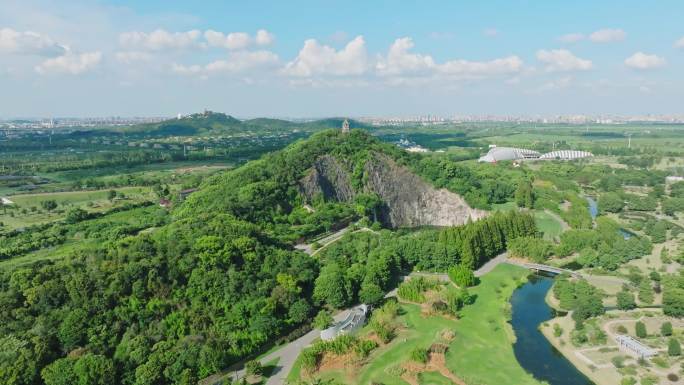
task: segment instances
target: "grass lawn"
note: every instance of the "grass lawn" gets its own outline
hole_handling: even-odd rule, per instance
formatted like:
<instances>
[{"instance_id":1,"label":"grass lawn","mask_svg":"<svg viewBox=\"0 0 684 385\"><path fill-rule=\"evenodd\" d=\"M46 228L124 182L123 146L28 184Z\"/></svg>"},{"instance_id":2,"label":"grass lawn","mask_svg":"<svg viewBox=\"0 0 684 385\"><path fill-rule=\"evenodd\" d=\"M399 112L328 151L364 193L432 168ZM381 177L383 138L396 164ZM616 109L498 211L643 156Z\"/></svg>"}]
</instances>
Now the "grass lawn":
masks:
<instances>
[{"instance_id":1,"label":"grass lawn","mask_svg":"<svg viewBox=\"0 0 684 385\"><path fill-rule=\"evenodd\" d=\"M452 385L453 383L448 379L443 376L437 372L425 372L419 374L418 378L420 385Z\"/></svg>"},{"instance_id":2,"label":"grass lawn","mask_svg":"<svg viewBox=\"0 0 684 385\"><path fill-rule=\"evenodd\" d=\"M463 378L468 384L489 385L511 384L522 385L542 385L519 365L514 355L512 346L514 335L508 322L509 306L509 297L520 282L524 281L528 274L527 270L507 264L501 264L481 279L481 283L470 291L478 296L474 304L466 307L463 312L463 317L457 321L437 316L426 317L422 315L418 305L401 304L402 313L397 319L399 324L404 326L393 341L373 352L362 367L330 371L318 374L322 380L334 379L345 384L366 385L373 383L381 383L385 385L408 385L405 381L393 374L391 368L408 361L412 350L417 347L426 348L439 341L441 332L448 328L457 335L449 346L446 358L449 369L457 376ZM422 385L439 385L452 383L436 372L421 373L419 380ZM289 382L300 378L301 368L297 361L288 377Z\"/></svg>"},{"instance_id":3,"label":"grass lawn","mask_svg":"<svg viewBox=\"0 0 684 385\"><path fill-rule=\"evenodd\" d=\"M517 205L513 202L505 202L507 203L496 204L492 204L492 210L495 211L507 211L515 209L517 209Z\"/></svg>"},{"instance_id":4,"label":"grass lawn","mask_svg":"<svg viewBox=\"0 0 684 385\"><path fill-rule=\"evenodd\" d=\"M558 221L558 220L547 213L543 211L535 211L534 214L535 220L537 227L544 235L544 239L551 240L555 239L557 237L562 233L563 229L562 225Z\"/></svg>"},{"instance_id":5,"label":"grass lawn","mask_svg":"<svg viewBox=\"0 0 684 385\"><path fill-rule=\"evenodd\" d=\"M509 298L520 282L524 281L529 272L522 268L506 264L501 264L481 278L481 283L470 291L477 295L476 302L463 310L463 315L454 331L456 335L447 352L447 365L452 372L470 384L493 385L507 384L526 385L538 385L542 384L520 366L514 354L512 346L515 337L508 320L510 313Z\"/></svg>"},{"instance_id":6,"label":"grass lawn","mask_svg":"<svg viewBox=\"0 0 684 385\"><path fill-rule=\"evenodd\" d=\"M79 207L89 212L101 212L106 211L114 207L128 203L134 203L156 199L149 187L126 187L111 189L126 195L126 199L110 201L106 198L110 189L91 191L79 191L14 195L9 197L14 203L16 208L0 212L0 221L9 229L17 228L56 221L65 218L69 209ZM53 199L58 204L57 209L50 211L44 210L41 206L41 202ZM31 207L36 207L36 212L30 211ZM27 213L22 213L21 209L27 209Z\"/></svg>"}]
</instances>

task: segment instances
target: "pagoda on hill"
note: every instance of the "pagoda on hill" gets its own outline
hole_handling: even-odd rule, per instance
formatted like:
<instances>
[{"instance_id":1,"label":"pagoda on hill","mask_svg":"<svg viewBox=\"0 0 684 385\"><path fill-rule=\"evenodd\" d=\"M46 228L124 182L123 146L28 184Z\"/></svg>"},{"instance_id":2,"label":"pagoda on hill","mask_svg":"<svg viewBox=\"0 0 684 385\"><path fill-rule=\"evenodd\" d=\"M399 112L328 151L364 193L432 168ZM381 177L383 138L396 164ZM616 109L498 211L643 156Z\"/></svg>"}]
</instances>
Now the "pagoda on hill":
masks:
<instances>
[{"instance_id":1,"label":"pagoda on hill","mask_svg":"<svg viewBox=\"0 0 684 385\"><path fill-rule=\"evenodd\" d=\"M342 133L349 133L350 129L349 123L347 119L346 118L343 122L342 127Z\"/></svg>"}]
</instances>

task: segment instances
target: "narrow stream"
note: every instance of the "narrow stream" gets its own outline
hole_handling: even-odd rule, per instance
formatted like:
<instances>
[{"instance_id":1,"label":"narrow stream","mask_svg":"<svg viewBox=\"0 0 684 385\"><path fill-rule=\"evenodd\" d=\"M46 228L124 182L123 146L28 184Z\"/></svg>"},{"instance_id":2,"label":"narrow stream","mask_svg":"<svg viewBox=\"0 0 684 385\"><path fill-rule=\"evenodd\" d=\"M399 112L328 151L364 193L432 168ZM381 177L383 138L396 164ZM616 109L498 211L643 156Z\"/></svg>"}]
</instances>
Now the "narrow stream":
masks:
<instances>
[{"instance_id":1,"label":"narrow stream","mask_svg":"<svg viewBox=\"0 0 684 385\"><path fill-rule=\"evenodd\" d=\"M517 338L514 348L515 355L521 366L539 380L546 381L551 385L594 385L591 381L583 374L554 347L538 329L540 324L554 317L554 310L546 304L545 297L553 283L553 279L545 276L532 275L527 283L516 290L511 297L512 313L511 323Z\"/></svg>"}]
</instances>

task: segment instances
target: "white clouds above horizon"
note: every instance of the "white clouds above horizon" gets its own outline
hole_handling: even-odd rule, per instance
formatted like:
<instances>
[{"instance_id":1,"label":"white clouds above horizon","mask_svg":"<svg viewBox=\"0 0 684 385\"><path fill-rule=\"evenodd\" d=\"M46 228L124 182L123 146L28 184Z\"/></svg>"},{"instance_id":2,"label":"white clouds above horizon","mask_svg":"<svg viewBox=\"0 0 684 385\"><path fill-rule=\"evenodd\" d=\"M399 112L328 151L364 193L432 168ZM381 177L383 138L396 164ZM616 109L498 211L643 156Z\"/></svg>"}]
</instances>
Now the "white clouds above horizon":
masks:
<instances>
[{"instance_id":1,"label":"white clouds above horizon","mask_svg":"<svg viewBox=\"0 0 684 385\"><path fill-rule=\"evenodd\" d=\"M539 50L536 55L537 60L543 63L547 72L579 71L583 71L590 70L593 66L592 60L581 59L568 50L564 49L555 49L553 50Z\"/></svg>"},{"instance_id":2,"label":"white clouds above horizon","mask_svg":"<svg viewBox=\"0 0 684 385\"><path fill-rule=\"evenodd\" d=\"M270 67L276 67L279 63L279 59L277 55L269 51L262 50L260 51L243 51L231 52L226 59L222 59L211 62L203 66L195 64L193 65L185 65L174 63L171 68L174 73L185 75L197 75L206 76L216 73L239 73L259 68Z\"/></svg>"},{"instance_id":3,"label":"white clouds above horizon","mask_svg":"<svg viewBox=\"0 0 684 385\"><path fill-rule=\"evenodd\" d=\"M304 45L295 59L287 63L283 70L284 74L297 77L309 77L317 75L330 75L337 76L360 75L365 73L368 69L368 57L366 45L363 36L358 36L347 44L343 49L337 50L327 45L323 45L315 39L309 39L304 42Z\"/></svg>"},{"instance_id":4,"label":"white clouds above horizon","mask_svg":"<svg viewBox=\"0 0 684 385\"><path fill-rule=\"evenodd\" d=\"M200 46L199 38L202 33L198 30L191 30L183 32L170 32L163 29L158 29L149 33L134 31L121 33L119 36L119 42L121 46L127 49L146 50L152 51L177 50L192 48L196 48Z\"/></svg>"},{"instance_id":5,"label":"white clouds above horizon","mask_svg":"<svg viewBox=\"0 0 684 385\"><path fill-rule=\"evenodd\" d=\"M565 43L574 43L588 39L592 42L597 43L608 43L622 41L626 38L626 32L621 29L604 28L593 32L591 34L587 35L578 32L570 33L563 35L558 38L558 41Z\"/></svg>"},{"instance_id":6,"label":"white clouds above horizon","mask_svg":"<svg viewBox=\"0 0 684 385\"><path fill-rule=\"evenodd\" d=\"M652 54L646 54L642 52L638 52L625 59L624 64L629 67L635 69L642 70L646 70L659 68L665 66L667 63L665 59L656 55Z\"/></svg>"},{"instance_id":7,"label":"white clouds above horizon","mask_svg":"<svg viewBox=\"0 0 684 385\"><path fill-rule=\"evenodd\" d=\"M523 69L523 61L517 56L512 56L486 61L470 61L462 59L449 60L443 63L438 63L429 55L409 52L414 46L412 38L404 37L395 40L384 57L379 56L376 66L377 73L382 76L445 76L451 78L469 79L516 73Z\"/></svg>"},{"instance_id":8,"label":"white clouds above horizon","mask_svg":"<svg viewBox=\"0 0 684 385\"><path fill-rule=\"evenodd\" d=\"M626 38L626 33L621 29L613 29L607 28L596 31L589 35L589 39L593 42L598 43L607 43L621 41Z\"/></svg>"},{"instance_id":9,"label":"white clouds above horizon","mask_svg":"<svg viewBox=\"0 0 684 385\"><path fill-rule=\"evenodd\" d=\"M58 56L65 53L68 48L63 45L59 44L46 35L31 31L17 31L11 28L0 28L0 53L11 54L49 56Z\"/></svg>"},{"instance_id":10,"label":"white clouds above horizon","mask_svg":"<svg viewBox=\"0 0 684 385\"><path fill-rule=\"evenodd\" d=\"M234 50L245 49L253 45L264 46L272 44L275 38L273 34L264 29L258 30L254 36L244 32L234 32L226 33L209 29L203 32L197 29L181 32L172 32L162 29L157 29L151 32L130 31L119 34L119 42L122 47L129 51L175 51L211 47L224 48L230 50Z\"/></svg>"},{"instance_id":11,"label":"white clouds above horizon","mask_svg":"<svg viewBox=\"0 0 684 385\"><path fill-rule=\"evenodd\" d=\"M675 48L684 49L684 36L682 37L674 43L674 46Z\"/></svg>"},{"instance_id":12,"label":"white clouds above horizon","mask_svg":"<svg viewBox=\"0 0 684 385\"><path fill-rule=\"evenodd\" d=\"M72 75L78 75L90 71L99 65L102 59L102 53L98 51L94 52L78 53L69 52L59 57L48 59L35 67L36 72L44 75L52 73L64 73Z\"/></svg>"}]
</instances>

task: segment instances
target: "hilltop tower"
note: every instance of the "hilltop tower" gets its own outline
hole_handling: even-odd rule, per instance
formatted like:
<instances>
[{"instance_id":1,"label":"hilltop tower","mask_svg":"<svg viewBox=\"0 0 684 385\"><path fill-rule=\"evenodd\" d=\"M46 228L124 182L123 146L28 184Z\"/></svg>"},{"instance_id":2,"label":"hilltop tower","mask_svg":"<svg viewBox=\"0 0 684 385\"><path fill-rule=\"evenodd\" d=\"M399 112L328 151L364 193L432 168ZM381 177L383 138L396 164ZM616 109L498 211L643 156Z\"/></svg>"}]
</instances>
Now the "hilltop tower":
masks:
<instances>
[{"instance_id":1,"label":"hilltop tower","mask_svg":"<svg viewBox=\"0 0 684 385\"><path fill-rule=\"evenodd\" d=\"M347 119L346 118L343 122L342 127L342 133L349 133L350 129L349 123Z\"/></svg>"}]
</instances>

